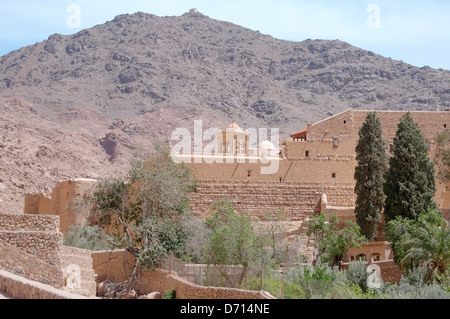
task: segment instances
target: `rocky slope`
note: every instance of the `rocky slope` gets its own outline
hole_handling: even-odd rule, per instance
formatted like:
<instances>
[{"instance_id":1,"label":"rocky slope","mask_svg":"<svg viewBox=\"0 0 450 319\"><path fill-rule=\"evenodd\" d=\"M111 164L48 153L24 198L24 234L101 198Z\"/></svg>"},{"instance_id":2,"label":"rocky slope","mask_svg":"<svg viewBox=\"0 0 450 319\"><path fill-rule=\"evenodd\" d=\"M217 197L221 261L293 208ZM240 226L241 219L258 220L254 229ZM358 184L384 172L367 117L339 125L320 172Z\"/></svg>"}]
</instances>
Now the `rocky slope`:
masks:
<instances>
[{"instance_id":1,"label":"rocky slope","mask_svg":"<svg viewBox=\"0 0 450 319\"><path fill-rule=\"evenodd\" d=\"M450 107L450 71L416 67L357 48L341 41L309 40L302 42L282 41L230 23L211 19L200 13L189 12L179 17L161 17L144 13L117 16L114 20L68 36L53 34L45 41L12 52L0 58L0 210L20 210L24 193L51 189L55 180L73 177L94 177L126 170L129 156L137 144L148 145L155 139L167 140L176 127L192 128L194 119L202 119L205 127L223 127L233 118L243 127L278 127L285 136L302 128L309 122L314 122L348 109L390 109L435 110Z\"/></svg>"}]
</instances>

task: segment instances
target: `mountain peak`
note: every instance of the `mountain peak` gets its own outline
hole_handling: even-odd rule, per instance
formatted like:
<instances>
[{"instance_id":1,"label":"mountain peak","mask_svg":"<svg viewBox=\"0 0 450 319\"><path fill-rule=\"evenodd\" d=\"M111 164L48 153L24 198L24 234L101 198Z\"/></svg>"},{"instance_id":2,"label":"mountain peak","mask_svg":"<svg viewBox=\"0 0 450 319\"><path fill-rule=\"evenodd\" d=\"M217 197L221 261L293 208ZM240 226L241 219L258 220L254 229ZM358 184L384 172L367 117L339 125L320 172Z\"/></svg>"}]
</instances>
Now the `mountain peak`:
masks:
<instances>
[{"instance_id":1,"label":"mountain peak","mask_svg":"<svg viewBox=\"0 0 450 319\"><path fill-rule=\"evenodd\" d=\"M231 120L231 114L239 114L237 120L247 127L278 127L285 132L296 131L308 122L314 122L350 108L431 110L450 107L450 72L416 67L360 49L340 40L306 40L302 42L285 41L268 36L232 23L209 18L194 8L180 16L162 17L142 12L118 15L112 21L66 36L55 33L45 41L10 53L0 59L0 97L14 94L32 102L40 113L55 115L52 109L56 104L65 110L74 105L80 105L95 112L100 112L110 119L136 117L169 106L191 107L208 112L226 121Z\"/></svg>"},{"instance_id":2,"label":"mountain peak","mask_svg":"<svg viewBox=\"0 0 450 319\"><path fill-rule=\"evenodd\" d=\"M187 12L182 15L184 17L201 18L207 18L207 16L199 12L197 8L192 8Z\"/></svg>"}]
</instances>

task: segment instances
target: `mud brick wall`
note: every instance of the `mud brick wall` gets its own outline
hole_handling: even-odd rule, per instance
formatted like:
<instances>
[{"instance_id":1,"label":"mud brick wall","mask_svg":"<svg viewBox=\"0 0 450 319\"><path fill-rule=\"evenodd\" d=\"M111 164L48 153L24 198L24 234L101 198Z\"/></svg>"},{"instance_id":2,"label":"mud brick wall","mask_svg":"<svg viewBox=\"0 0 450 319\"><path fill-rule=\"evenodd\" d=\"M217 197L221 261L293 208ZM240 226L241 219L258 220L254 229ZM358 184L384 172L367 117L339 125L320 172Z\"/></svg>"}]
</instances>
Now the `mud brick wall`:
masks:
<instances>
[{"instance_id":1,"label":"mud brick wall","mask_svg":"<svg viewBox=\"0 0 450 319\"><path fill-rule=\"evenodd\" d=\"M52 215L58 215L60 218L60 231L65 235L69 232L70 226L79 223L83 225L86 221L88 213L86 209L82 204L83 199L92 192L97 182L95 179L75 179L74 180L70 180L58 182L52 191L51 197L46 196L45 194L26 194L25 199L24 214Z\"/></svg>"}]
</instances>

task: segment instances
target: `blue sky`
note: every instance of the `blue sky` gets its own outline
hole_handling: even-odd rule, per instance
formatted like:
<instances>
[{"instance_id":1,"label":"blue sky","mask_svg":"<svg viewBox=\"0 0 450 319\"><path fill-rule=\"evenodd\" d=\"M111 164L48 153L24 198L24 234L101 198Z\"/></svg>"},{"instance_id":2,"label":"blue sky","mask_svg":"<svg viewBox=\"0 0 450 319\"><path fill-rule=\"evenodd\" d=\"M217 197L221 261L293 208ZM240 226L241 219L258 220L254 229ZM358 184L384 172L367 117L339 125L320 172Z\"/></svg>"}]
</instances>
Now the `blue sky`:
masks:
<instances>
[{"instance_id":1,"label":"blue sky","mask_svg":"<svg viewBox=\"0 0 450 319\"><path fill-rule=\"evenodd\" d=\"M306 39L338 39L367 50L420 67L425 65L450 70L450 0L367 0L317 0L313 1L299 0L162 0L129 0L125 1L105 0L21 0L9 1L3 0L0 9L0 56L21 47L45 40L53 33L72 34L84 29L113 19L116 15L141 11L162 16L178 16L194 8L211 18L228 21L272 36L279 39L294 41L302 41ZM74 4L76 10L68 11Z\"/></svg>"}]
</instances>

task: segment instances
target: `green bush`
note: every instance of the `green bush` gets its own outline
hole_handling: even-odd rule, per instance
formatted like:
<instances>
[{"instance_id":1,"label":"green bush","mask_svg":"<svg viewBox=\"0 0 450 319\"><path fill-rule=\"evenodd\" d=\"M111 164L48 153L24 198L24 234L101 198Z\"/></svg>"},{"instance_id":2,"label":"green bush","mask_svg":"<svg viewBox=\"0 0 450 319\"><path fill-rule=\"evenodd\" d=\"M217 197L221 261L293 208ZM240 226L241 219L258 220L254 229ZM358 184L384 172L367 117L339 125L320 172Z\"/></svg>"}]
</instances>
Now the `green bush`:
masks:
<instances>
[{"instance_id":1,"label":"green bush","mask_svg":"<svg viewBox=\"0 0 450 319\"><path fill-rule=\"evenodd\" d=\"M284 295L284 299L306 299L306 295L301 286L298 284L287 282L285 282Z\"/></svg>"},{"instance_id":2,"label":"green bush","mask_svg":"<svg viewBox=\"0 0 450 319\"><path fill-rule=\"evenodd\" d=\"M326 297L326 298L331 299L386 299L386 297L370 289L365 292L364 293L359 285L350 285L342 283L336 283L332 289Z\"/></svg>"},{"instance_id":3,"label":"green bush","mask_svg":"<svg viewBox=\"0 0 450 319\"><path fill-rule=\"evenodd\" d=\"M163 295L162 298L163 299L176 299L176 291L174 290L166 290Z\"/></svg>"},{"instance_id":4,"label":"green bush","mask_svg":"<svg viewBox=\"0 0 450 319\"><path fill-rule=\"evenodd\" d=\"M420 287L426 284L427 282L427 269L424 267L419 266L417 267L413 266L411 270L408 273L404 280L408 280L406 281L412 286L416 287Z\"/></svg>"},{"instance_id":5,"label":"green bush","mask_svg":"<svg viewBox=\"0 0 450 319\"><path fill-rule=\"evenodd\" d=\"M108 241L108 237L102 228L98 226L88 226L90 225L81 226L81 224L80 224L70 226L69 233L64 237L63 242L64 245L67 246L90 250L92 251L107 250L112 249L113 245Z\"/></svg>"},{"instance_id":6,"label":"green bush","mask_svg":"<svg viewBox=\"0 0 450 319\"><path fill-rule=\"evenodd\" d=\"M294 267L289 270L286 275L288 280L292 282L297 282L301 279L309 279L316 280L333 281L337 280L341 275L337 266L330 266L326 264L321 264L320 259L316 265L306 264L301 264L301 263Z\"/></svg>"},{"instance_id":7,"label":"green bush","mask_svg":"<svg viewBox=\"0 0 450 319\"><path fill-rule=\"evenodd\" d=\"M326 264L321 264L319 259L317 265L305 264L301 263L289 270L286 274L286 281L300 285L300 286L304 292L307 299L312 299L330 298L329 296L333 286L335 283L341 281L342 274L339 271L338 266L330 266Z\"/></svg>"},{"instance_id":8,"label":"green bush","mask_svg":"<svg viewBox=\"0 0 450 319\"><path fill-rule=\"evenodd\" d=\"M273 275L263 279L263 290L268 292L275 297L279 299L283 298L283 279L279 276ZM284 284L284 299L306 299L305 293L300 285L296 283L285 281ZM260 290L261 283L259 277L254 276L254 277L249 278L247 284L241 288L253 290Z\"/></svg>"},{"instance_id":9,"label":"green bush","mask_svg":"<svg viewBox=\"0 0 450 319\"><path fill-rule=\"evenodd\" d=\"M368 273L366 269L365 262L363 261L353 261L349 263L349 267L345 272L344 270L345 278L346 282L348 286L359 286L361 289L363 293L367 291L368 288L367 283L368 278L370 274Z\"/></svg>"},{"instance_id":10,"label":"green bush","mask_svg":"<svg viewBox=\"0 0 450 319\"><path fill-rule=\"evenodd\" d=\"M389 299L450 299L450 294L442 286L435 284L425 284L420 286L415 283L411 284L409 278L403 277L398 285L388 285L382 288L382 293Z\"/></svg>"}]
</instances>

